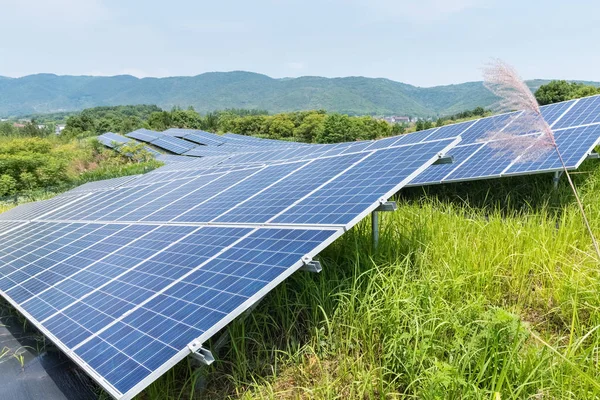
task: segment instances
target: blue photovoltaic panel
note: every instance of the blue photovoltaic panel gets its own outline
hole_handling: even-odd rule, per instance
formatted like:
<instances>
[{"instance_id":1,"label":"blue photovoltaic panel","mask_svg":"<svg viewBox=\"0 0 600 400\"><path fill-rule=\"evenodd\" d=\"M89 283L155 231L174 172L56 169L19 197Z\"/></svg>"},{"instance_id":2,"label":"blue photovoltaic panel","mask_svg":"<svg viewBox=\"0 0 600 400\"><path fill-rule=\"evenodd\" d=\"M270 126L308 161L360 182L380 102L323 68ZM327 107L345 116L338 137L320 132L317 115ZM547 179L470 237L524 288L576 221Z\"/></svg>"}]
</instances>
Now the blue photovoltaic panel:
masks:
<instances>
[{"instance_id":1,"label":"blue photovoltaic panel","mask_svg":"<svg viewBox=\"0 0 600 400\"><path fill-rule=\"evenodd\" d=\"M91 192L102 190L114 189L123 185L131 182L135 180L141 176L139 175L134 175L132 176L127 176L109 179L98 181L89 182L75 188L65 193L64 195L70 195Z\"/></svg>"},{"instance_id":2,"label":"blue photovoltaic panel","mask_svg":"<svg viewBox=\"0 0 600 400\"><path fill-rule=\"evenodd\" d=\"M180 351L196 338L202 341L211 336L213 331L227 324L233 315L238 315L251 304L253 298L260 296L301 266L301 258L340 233L334 230L310 230L258 229L237 242L216 257L202 264L192 257L180 267L185 274L174 280L159 269L155 274L163 277L165 285L158 290L151 284L146 288L141 280L144 302L136 301L137 305L131 313L119 318L101 314L95 318L102 318L102 329L81 344L75 347L76 354L90 365L97 374L105 378L121 393L126 393L134 388L166 362L172 359L176 361L186 356ZM232 228L202 228L198 233L211 230L215 239L226 237L238 237L243 230ZM193 254L199 253L195 246L198 241L191 241L180 249ZM71 326L70 331L78 330L77 324L61 316L59 320ZM76 314L89 318L87 312L98 314L93 307L81 310ZM192 260L192 269L187 268Z\"/></svg>"},{"instance_id":3,"label":"blue photovoltaic panel","mask_svg":"<svg viewBox=\"0 0 600 400\"><path fill-rule=\"evenodd\" d=\"M123 136L115 134L111 132L107 132L97 137L98 141L99 141L103 144L108 147L113 148L115 142L121 144L126 143L132 141L132 140Z\"/></svg>"},{"instance_id":4,"label":"blue photovoltaic panel","mask_svg":"<svg viewBox=\"0 0 600 400\"><path fill-rule=\"evenodd\" d=\"M499 143L493 146L487 142L483 147L446 177L443 182L480 179L495 177L499 176L505 168L509 166L516 157L509 152L504 152L498 149L503 146Z\"/></svg>"},{"instance_id":5,"label":"blue photovoltaic panel","mask_svg":"<svg viewBox=\"0 0 600 400\"><path fill-rule=\"evenodd\" d=\"M176 137L185 139L198 144L209 146L219 146L225 142L223 138L218 135L208 132L200 130L171 128L163 132L165 134Z\"/></svg>"},{"instance_id":6,"label":"blue photovoltaic panel","mask_svg":"<svg viewBox=\"0 0 600 400\"><path fill-rule=\"evenodd\" d=\"M401 135L399 139L393 145L398 145L413 144L428 140L433 135L440 129L437 128L419 131L406 135ZM454 135L455 137L459 135Z\"/></svg>"},{"instance_id":7,"label":"blue photovoltaic panel","mask_svg":"<svg viewBox=\"0 0 600 400\"><path fill-rule=\"evenodd\" d=\"M215 156L219 156L228 155L234 152L233 150L222 149L222 146L220 147L198 146L184 153L185 156L198 157Z\"/></svg>"},{"instance_id":8,"label":"blue photovoltaic panel","mask_svg":"<svg viewBox=\"0 0 600 400\"><path fill-rule=\"evenodd\" d=\"M235 207L225 214L217 218L214 222L257 223L264 223L292 204L296 200L300 199L345 170L368 155L364 153L358 153L315 160L286 179L279 182Z\"/></svg>"},{"instance_id":9,"label":"blue photovoltaic panel","mask_svg":"<svg viewBox=\"0 0 600 400\"><path fill-rule=\"evenodd\" d=\"M437 154L444 153L455 145L455 140L448 139L435 142L419 144L375 151L372 155L355 165L343 174L337 177L270 221L274 223L315 224L348 224L360 216L381 198L387 199L397 191L423 169L435 161Z\"/></svg>"},{"instance_id":10,"label":"blue photovoltaic panel","mask_svg":"<svg viewBox=\"0 0 600 400\"><path fill-rule=\"evenodd\" d=\"M74 193L76 194L59 196L47 200L22 204L3 213L0 213L0 220L21 220L26 221L59 210L80 199L84 198L89 194L83 193Z\"/></svg>"},{"instance_id":11,"label":"blue photovoltaic panel","mask_svg":"<svg viewBox=\"0 0 600 400\"><path fill-rule=\"evenodd\" d=\"M529 174L555 171L561 169L555 151L550 151L533 161L521 161L520 153L509 149L518 149L514 142L517 138L506 141L507 145L502 145L502 141L495 144L487 144L484 139L492 132L502 132L516 136L535 135L534 130L528 128L527 119L532 117L519 112L478 120L461 135L463 141L451 151L467 161L445 165L433 165L411 182L410 186L499 177L507 175ZM578 99L540 107L542 114L547 123L552 126L557 144L570 169L576 169L600 140L600 130L596 129L600 123L600 96ZM480 145L469 147L470 143L482 142L485 146L479 150ZM567 126L575 127L580 125L585 125L579 129L565 128ZM440 130L428 138L438 137ZM470 155L469 148L474 150ZM441 129L449 129L451 125Z\"/></svg>"},{"instance_id":12,"label":"blue photovoltaic panel","mask_svg":"<svg viewBox=\"0 0 600 400\"><path fill-rule=\"evenodd\" d=\"M571 128L555 132L555 139L560 150L564 161L567 168L572 169L578 168L587 156L600 141L600 125L586 126L588 127ZM551 148L539 158L534 161L526 161L520 162L517 160L508 170L504 172L504 175L524 173L543 169L550 171L563 169L562 164L555 150Z\"/></svg>"},{"instance_id":13,"label":"blue photovoltaic panel","mask_svg":"<svg viewBox=\"0 0 600 400\"><path fill-rule=\"evenodd\" d=\"M472 124L469 128L464 131L461 135L462 140L461 145L471 144L487 140L488 136L502 131L508 125L512 118L516 117L519 113L509 113L481 119Z\"/></svg>"},{"instance_id":14,"label":"blue photovoltaic panel","mask_svg":"<svg viewBox=\"0 0 600 400\"><path fill-rule=\"evenodd\" d=\"M25 222L17 221L0 221L0 236L11 232L15 228L24 224L25 224Z\"/></svg>"},{"instance_id":15,"label":"blue photovoltaic panel","mask_svg":"<svg viewBox=\"0 0 600 400\"><path fill-rule=\"evenodd\" d=\"M210 222L226 212L280 180L302 167L304 163L290 163L270 166L259 171L250 176L245 179L235 178L236 185L231 185L226 189L211 198L201 201L195 200L196 205L185 207L185 204L191 204L184 199L178 201L167 207L159 213L149 216L147 220L161 220L165 221L173 220L179 222ZM232 172L231 176L237 175Z\"/></svg>"},{"instance_id":16,"label":"blue photovoltaic panel","mask_svg":"<svg viewBox=\"0 0 600 400\"><path fill-rule=\"evenodd\" d=\"M571 101L566 101L558 103L547 105L540 107L540 110L545 121L551 126L562 116L575 101L576 100L569 100Z\"/></svg>"},{"instance_id":17,"label":"blue photovoltaic panel","mask_svg":"<svg viewBox=\"0 0 600 400\"><path fill-rule=\"evenodd\" d=\"M469 121L450 125L443 126L438 129L427 138L427 140L434 140L445 139L454 137L459 136L473 125L476 121Z\"/></svg>"},{"instance_id":18,"label":"blue photovoltaic panel","mask_svg":"<svg viewBox=\"0 0 600 400\"><path fill-rule=\"evenodd\" d=\"M150 142L164 135L161 134L161 133L145 129L139 129L137 130L126 134L127 137L139 140L145 142Z\"/></svg>"},{"instance_id":19,"label":"blue photovoltaic panel","mask_svg":"<svg viewBox=\"0 0 600 400\"><path fill-rule=\"evenodd\" d=\"M569 127L574 127L594 123L600 123L600 95L579 99L575 103L573 107L552 127L555 129L559 129Z\"/></svg>"},{"instance_id":20,"label":"blue photovoltaic panel","mask_svg":"<svg viewBox=\"0 0 600 400\"><path fill-rule=\"evenodd\" d=\"M475 154L484 144L476 143L478 144L474 144L463 146L457 146L450 150L447 155L452 157L453 161L450 163L436 165L432 165L411 181L410 185L415 186L426 184L439 183L451 172L458 167L467 159Z\"/></svg>"},{"instance_id":21,"label":"blue photovoltaic panel","mask_svg":"<svg viewBox=\"0 0 600 400\"><path fill-rule=\"evenodd\" d=\"M193 144L184 140L164 135L151 141L152 145L165 149L173 153L178 154L183 154L197 146Z\"/></svg>"},{"instance_id":22,"label":"blue photovoltaic panel","mask_svg":"<svg viewBox=\"0 0 600 400\"><path fill-rule=\"evenodd\" d=\"M153 210L141 219L144 221L170 221L202 204L212 198L225 191L229 190L233 187L259 171L261 168L252 168L250 169L238 170L230 172L202 187L183 196L177 197L173 196L170 203L162 208Z\"/></svg>"}]
</instances>

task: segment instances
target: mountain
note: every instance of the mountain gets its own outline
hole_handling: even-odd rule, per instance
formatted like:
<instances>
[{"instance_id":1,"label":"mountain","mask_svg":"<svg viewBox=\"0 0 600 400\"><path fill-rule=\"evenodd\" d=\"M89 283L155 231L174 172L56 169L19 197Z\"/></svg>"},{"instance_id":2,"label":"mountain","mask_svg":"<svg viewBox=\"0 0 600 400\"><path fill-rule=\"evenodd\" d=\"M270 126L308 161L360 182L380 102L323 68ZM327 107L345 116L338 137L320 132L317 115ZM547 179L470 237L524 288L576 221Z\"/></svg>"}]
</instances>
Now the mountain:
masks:
<instances>
[{"instance_id":1,"label":"mountain","mask_svg":"<svg viewBox=\"0 0 600 400\"><path fill-rule=\"evenodd\" d=\"M193 106L199 113L228 108L240 108L263 109L273 112L319 109L350 114L406 115L423 117L451 114L480 106L490 106L495 98L478 82L424 88L381 78L352 77L332 78L309 76L294 78L275 79L262 74L240 71L228 72L212 72L190 77L146 78L141 79L127 75L107 77L87 76L59 76L52 74L39 74L16 78L0 77L0 117L67 111L74 111L97 106L135 104L155 104L165 109ZM537 80L528 82L533 89L549 80Z\"/></svg>"}]
</instances>

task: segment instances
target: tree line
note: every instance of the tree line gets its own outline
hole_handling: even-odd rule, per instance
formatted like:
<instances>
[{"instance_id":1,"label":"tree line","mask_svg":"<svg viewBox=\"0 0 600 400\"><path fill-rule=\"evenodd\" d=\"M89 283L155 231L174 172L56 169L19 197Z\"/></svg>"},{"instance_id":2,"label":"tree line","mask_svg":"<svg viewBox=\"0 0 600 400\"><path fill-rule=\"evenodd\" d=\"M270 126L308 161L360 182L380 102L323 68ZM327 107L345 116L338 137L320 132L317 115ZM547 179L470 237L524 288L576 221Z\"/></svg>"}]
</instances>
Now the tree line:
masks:
<instances>
[{"instance_id":1,"label":"tree line","mask_svg":"<svg viewBox=\"0 0 600 400\"><path fill-rule=\"evenodd\" d=\"M535 93L535 97L540 105L545 105L593 95L600 94L600 87L576 82L568 82L564 80L556 80L541 86L539 88Z\"/></svg>"},{"instance_id":2,"label":"tree line","mask_svg":"<svg viewBox=\"0 0 600 400\"><path fill-rule=\"evenodd\" d=\"M170 111L164 111L155 106L128 106L129 113L125 114L119 109L107 110L111 107L96 108L85 110L78 115L69 117L62 135L71 138L93 136L107 132L126 133L139 128L144 128L161 131L174 127L180 128L199 129L216 133L230 132L267 138L312 143L334 143L342 141L368 140L406 132L406 126L397 124L393 125L369 116L351 116L335 113L329 114L322 110L300 111L270 115L264 110L229 109L201 115L192 108L184 109L175 107ZM136 107L143 108L137 113L130 112Z\"/></svg>"}]
</instances>

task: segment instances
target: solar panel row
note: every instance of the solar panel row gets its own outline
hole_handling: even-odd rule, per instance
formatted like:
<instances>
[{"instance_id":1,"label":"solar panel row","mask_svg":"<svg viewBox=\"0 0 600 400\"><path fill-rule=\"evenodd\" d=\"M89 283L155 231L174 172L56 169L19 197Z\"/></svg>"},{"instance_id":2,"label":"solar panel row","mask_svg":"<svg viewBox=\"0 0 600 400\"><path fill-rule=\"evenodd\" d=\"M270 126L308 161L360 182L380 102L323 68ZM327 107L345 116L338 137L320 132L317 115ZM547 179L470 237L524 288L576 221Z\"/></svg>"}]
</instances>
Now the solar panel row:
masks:
<instances>
[{"instance_id":1,"label":"solar panel row","mask_svg":"<svg viewBox=\"0 0 600 400\"><path fill-rule=\"evenodd\" d=\"M380 199L390 195L458 142L455 138L440 141L380 150L307 158L308 161L273 163L269 165L212 166L175 171L157 171L105 190L87 190L57 201L58 208L36 207L17 212L10 218L23 218L22 225L7 226L6 245L0 251L0 289L5 297L116 398L131 398L177 361L189 354L192 343L202 343L302 265L379 204ZM323 203L327 198L334 200L332 208ZM281 222L277 219L295 219L297 223ZM384 178L390 168L393 172Z\"/></svg>"}]
</instances>

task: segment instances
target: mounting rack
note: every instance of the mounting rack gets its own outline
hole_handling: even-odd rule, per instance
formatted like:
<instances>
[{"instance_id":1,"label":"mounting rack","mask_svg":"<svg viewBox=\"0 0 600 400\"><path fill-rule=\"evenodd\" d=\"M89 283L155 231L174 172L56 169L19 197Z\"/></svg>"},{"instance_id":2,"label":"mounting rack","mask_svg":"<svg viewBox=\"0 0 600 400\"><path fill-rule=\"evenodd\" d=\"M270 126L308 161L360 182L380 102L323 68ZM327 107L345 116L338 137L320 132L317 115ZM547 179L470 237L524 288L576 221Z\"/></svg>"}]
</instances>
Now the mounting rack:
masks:
<instances>
[{"instance_id":1,"label":"mounting rack","mask_svg":"<svg viewBox=\"0 0 600 400\"><path fill-rule=\"evenodd\" d=\"M379 240L379 223L378 218L379 220L378 212L389 212L397 210L397 203L394 201L388 201L381 199L380 204L371 214L372 228L372 238L373 250L377 249Z\"/></svg>"}]
</instances>

